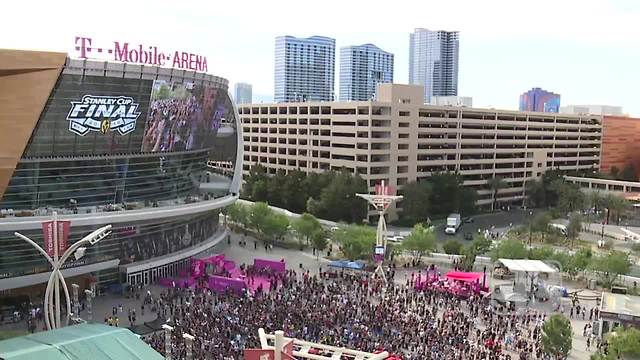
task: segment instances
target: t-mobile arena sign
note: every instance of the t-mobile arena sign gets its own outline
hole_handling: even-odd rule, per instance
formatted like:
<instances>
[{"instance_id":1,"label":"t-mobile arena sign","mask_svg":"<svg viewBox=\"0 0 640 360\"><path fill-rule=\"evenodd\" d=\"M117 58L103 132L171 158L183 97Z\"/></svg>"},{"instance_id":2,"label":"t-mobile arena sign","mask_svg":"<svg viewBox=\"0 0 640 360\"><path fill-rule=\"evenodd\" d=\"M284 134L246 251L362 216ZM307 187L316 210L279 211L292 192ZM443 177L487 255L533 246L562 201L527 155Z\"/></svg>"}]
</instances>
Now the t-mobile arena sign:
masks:
<instances>
[{"instance_id":1,"label":"t-mobile arena sign","mask_svg":"<svg viewBox=\"0 0 640 360\"><path fill-rule=\"evenodd\" d=\"M134 45L128 42L113 41L110 46L103 47L96 45L91 38L75 36L75 50L81 59L94 58L98 58L145 65L168 66L184 70L192 70L200 72L208 72L207 61L205 56L183 51L162 51L156 46L149 46L141 44Z\"/></svg>"}]
</instances>

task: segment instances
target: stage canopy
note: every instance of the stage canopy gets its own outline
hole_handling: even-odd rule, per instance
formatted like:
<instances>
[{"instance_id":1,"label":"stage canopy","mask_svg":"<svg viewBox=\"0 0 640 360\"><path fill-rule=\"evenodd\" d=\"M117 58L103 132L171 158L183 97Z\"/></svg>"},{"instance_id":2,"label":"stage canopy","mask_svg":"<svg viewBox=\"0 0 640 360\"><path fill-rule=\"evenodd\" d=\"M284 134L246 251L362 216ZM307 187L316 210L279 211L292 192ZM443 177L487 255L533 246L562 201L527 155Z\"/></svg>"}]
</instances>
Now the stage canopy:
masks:
<instances>
[{"instance_id":1,"label":"stage canopy","mask_svg":"<svg viewBox=\"0 0 640 360\"><path fill-rule=\"evenodd\" d=\"M543 262L539 260L527 260L521 259L517 260L511 259L499 259L498 261L502 264L512 272L519 272L542 273L553 273L557 272L556 270Z\"/></svg>"},{"instance_id":2,"label":"stage canopy","mask_svg":"<svg viewBox=\"0 0 640 360\"><path fill-rule=\"evenodd\" d=\"M329 267L343 268L347 269L360 270L364 269L364 263L363 263L355 261L337 260L339 261L333 261L329 263Z\"/></svg>"},{"instance_id":3,"label":"stage canopy","mask_svg":"<svg viewBox=\"0 0 640 360\"><path fill-rule=\"evenodd\" d=\"M478 281L483 278L484 274L479 272L465 272L451 271L446 274L447 279L468 282L473 282Z\"/></svg>"}]
</instances>

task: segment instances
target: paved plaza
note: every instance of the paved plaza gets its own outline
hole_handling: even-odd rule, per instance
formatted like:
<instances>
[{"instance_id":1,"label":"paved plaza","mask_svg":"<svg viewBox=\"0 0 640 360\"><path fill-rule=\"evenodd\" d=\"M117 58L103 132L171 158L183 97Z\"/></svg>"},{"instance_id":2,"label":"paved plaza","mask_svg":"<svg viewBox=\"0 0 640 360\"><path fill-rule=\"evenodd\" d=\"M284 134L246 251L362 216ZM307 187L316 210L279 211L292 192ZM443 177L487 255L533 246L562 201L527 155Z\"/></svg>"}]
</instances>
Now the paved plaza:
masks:
<instances>
[{"instance_id":1,"label":"paved plaza","mask_svg":"<svg viewBox=\"0 0 640 360\"><path fill-rule=\"evenodd\" d=\"M319 259L309 251L289 250L275 247L270 251L266 252L262 243L258 242L254 245L254 239L249 236L231 234L231 245L225 240L202 257L218 253L224 253L227 259L235 261L237 265L252 263L254 258L263 258L273 260L285 259L288 268L309 270L310 274L317 274L321 267L324 272L328 267L329 260L321 257ZM109 294L95 298L93 304L93 322L104 322L105 318L113 315L114 308L116 309L120 327L127 327L131 325L128 318L129 310L135 309L136 318L136 324L155 320L157 316L148 306L142 309L144 295L149 291L155 298L164 288L155 285L151 285L142 289L140 298L116 296ZM586 348L586 338L582 336L583 329L588 320L588 311L586 321L575 319L571 320L574 331L573 349L570 355L569 359L589 359L590 353ZM404 269L398 266L395 279L399 283L404 283L411 273L417 271L412 269ZM22 329L26 328L25 322L5 326L3 328ZM596 305L595 301L587 302L581 300L581 306L585 305L590 308ZM87 310L81 312L82 318L87 319ZM38 323L38 331L43 330L44 324ZM240 240L246 241L246 246L239 246ZM542 306L534 305L531 307L542 310ZM568 315L569 310L565 309L565 314ZM592 352L596 346L591 346Z\"/></svg>"}]
</instances>

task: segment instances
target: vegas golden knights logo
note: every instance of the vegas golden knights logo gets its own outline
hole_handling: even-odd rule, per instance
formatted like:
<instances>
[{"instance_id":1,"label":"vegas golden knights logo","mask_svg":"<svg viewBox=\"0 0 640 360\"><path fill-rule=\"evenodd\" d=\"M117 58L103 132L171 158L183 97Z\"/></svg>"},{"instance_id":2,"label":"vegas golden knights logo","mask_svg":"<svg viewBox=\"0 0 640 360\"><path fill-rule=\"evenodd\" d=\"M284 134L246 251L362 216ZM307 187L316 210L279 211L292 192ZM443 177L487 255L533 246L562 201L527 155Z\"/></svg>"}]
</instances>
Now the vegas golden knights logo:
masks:
<instances>
[{"instance_id":1,"label":"vegas golden knights logo","mask_svg":"<svg viewBox=\"0 0 640 360\"><path fill-rule=\"evenodd\" d=\"M110 127L111 123L109 119L104 119L103 121L102 119L100 131L104 134L106 134L110 129Z\"/></svg>"}]
</instances>

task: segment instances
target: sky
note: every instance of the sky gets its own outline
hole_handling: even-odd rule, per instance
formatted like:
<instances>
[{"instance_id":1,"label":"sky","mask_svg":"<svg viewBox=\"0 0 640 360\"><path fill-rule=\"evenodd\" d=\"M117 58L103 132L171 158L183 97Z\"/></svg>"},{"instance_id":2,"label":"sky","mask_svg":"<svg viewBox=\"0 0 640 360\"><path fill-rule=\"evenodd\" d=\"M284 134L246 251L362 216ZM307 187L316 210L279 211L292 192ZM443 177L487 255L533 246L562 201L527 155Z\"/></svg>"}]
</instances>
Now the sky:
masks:
<instances>
[{"instance_id":1,"label":"sky","mask_svg":"<svg viewBox=\"0 0 640 360\"><path fill-rule=\"evenodd\" d=\"M473 96L474 106L517 110L520 94L535 86L561 94L561 104L602 104L623 106L624 113L640 116L640 1L636 0L448 0L394 1L328 0L308 2L299 0L173 1L138 1L134 0L84 1L69 0L53 1L11 0L3 3L0 25L0 48L62 51L74 54L74 37L83 36L106 46L116 41L154 45L167 50L189 51L207 56L209 73L228 78L230 83L247 82L253 85L254 101L272 101L273 92L274 56L275 36L285 35L304 37L319 35L336 38L336 83L339 78L339 47L372 43L395 55L394 83L408 83L409 34L417 27L460 32L459 96Z\"/></svg>"}]
</instances>

